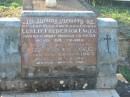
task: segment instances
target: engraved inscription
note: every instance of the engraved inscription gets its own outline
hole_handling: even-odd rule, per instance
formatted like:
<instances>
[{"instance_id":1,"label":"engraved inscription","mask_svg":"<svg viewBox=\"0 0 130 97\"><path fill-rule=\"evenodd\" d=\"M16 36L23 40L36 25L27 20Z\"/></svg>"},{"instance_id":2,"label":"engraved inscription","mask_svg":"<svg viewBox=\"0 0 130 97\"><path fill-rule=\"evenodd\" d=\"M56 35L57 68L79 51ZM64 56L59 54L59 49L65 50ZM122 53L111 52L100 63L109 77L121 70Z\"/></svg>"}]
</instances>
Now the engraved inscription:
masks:
<instances>
[{"instance_id":1,"label":"engraved inscription","mask_svg":"<svg viewBox=\"0 0 130 97\"><path fill-rule=\"evenodd\" d=\"M82 17L60 17L56 16L50 17L52 16L48 17L23 17L22 22L22 30L21 34L22 48L22 60L23 64L28 65L36 66L61 65L80 65L85 64L92 65L96 64L96 41L97 37L96 20L92 18Z\"/></svg>"}]
</instances>

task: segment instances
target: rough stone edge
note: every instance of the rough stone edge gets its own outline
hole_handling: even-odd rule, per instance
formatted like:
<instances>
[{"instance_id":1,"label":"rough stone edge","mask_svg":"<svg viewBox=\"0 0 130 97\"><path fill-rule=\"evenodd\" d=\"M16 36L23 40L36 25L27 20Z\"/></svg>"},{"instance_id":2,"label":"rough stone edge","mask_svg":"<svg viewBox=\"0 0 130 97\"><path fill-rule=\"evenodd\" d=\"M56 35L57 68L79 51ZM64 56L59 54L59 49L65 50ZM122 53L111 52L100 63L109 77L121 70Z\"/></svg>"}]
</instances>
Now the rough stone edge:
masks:
<instances>
[{"instance_id":1,"label":"rough stone edge","mask_svg":"<svg viewBox=\"0 0 130 97\"><path fill-rule=\"evenodd\" d=\"M31 16L80 16L91 17L95 17L96 19L96 14L92 11L23 11L22 13L22 17Z\"/></svg>"},{"instance_id":2,"label":"rough stone edge","mask_svg":"<svg viewBox=\"0 0 130 97\"><path fill-rule=\"evenodd\" d=\"M116 74L112 74L112 78L111 76L102 76L98 75L97 80L96 88L99 89L114 89L116 87L117 83L117 81ZM98 29L117 29L115 30L117 31L118 26L118 25L117 21L111 18L97 18L97 21ZM99 63L97 59L97 68L98 66L97 70L100 66L99 67L100 63L100 61ZM112 83L107 80L110 79L111 79ZM105 84L106 84L108 85L104 87ZM113 63L116 65L118 64ZM103 83L102 82L104 82L104 86ZM100 84L101 83L101 85L97 85ZM116 34L117 34L117 32L116 31Z\"/></svg>"},{"instance_id":3,"label":"rough stone edge","mask_svg":"<svg viewBox=\"0 0 130 97\"><path fill-rule=\"evenodd\" d=\"M118 28L118 22L115 20L111 18L97 18L98 26L99 28L103 28L101 27L106 28L114 29Z\"/></svg>"},{"instance_id":4,"label":"rough stone edge","mask_svg":"<svg viewBox=\"0 0 130 97\"><path fill-rule=\"evenodd\" d=\"M100 96L105 97L107 96L108 97L108 95L114 97L120 97L118 93L117 94L116 90L112 89L108 90L104 90L100 89L98 90L81 90L67 91L57 91L53 92L55 91L45 92L37 92L33 93L35 92L31 93L24 93L26 92L21 93L17 92L19 93L14 92L12 93L1 93L1 96L4 97L22 97L20 96L25 97L29 96L33 97L31 96L35 97L39 97L40 96L41 97L46 95L47 96L51 97L52 96L59 97L60 95L64 95L63 96L67 94L72 95L70 94L75 94L75 95L79 94L79 97L83 94L87 96L88 96L88 97L93 95L93 97L100 97L98 96L102 97Z\"/></svg>"},{"instance_id":5,"label":"rough stone edge","mask_svg":"<svg viewBox=\"0 0 130 97\"><path fill-rule=\"evenodd\" d=\"M19 18L0 18L0 29L6 28L4 29L8 28L13 30L14 28L18 28L19 29L14 31L18 31L19 32L15 32L13 33L17 33L18 39L19 37L18 41L20 42L20 35L21 23ZM16 75L12 77L8 78L5 79L11 80L14 79L20 75L21 69L21 59L20 49L18 50L19 52L18 51L19 55L19 58L20 60L18 60L18 64L19 62L18 66L19 64L20 66L17 67L19 67ZM0 82L4 79L0 78ZM16 46L19 48L20 45Z\"/></svg>"},{"instance_id":6,"label":"rough stone edge","mask_svg":"<svg viewBox=\"0 0 130 97\"><path fill-rule=\"evenodd\" d=\"M0 25L4 26L3 25L6 27L20 27L20 19L16 18L0 18ZM20 33L20 32L19 31L19 33Z\"/></svg>"}]
</instances>

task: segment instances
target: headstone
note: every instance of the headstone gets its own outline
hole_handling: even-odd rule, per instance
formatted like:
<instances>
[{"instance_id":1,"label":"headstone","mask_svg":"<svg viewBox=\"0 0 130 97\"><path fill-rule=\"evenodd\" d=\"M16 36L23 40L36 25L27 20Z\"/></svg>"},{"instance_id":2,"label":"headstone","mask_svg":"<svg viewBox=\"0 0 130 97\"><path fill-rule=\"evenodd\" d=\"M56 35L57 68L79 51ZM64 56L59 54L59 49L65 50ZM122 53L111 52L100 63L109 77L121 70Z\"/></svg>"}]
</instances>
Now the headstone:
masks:
<instances>
[{"instance_id":1,"label":"headstone","mask_svg":"<svg viewBox=\"0 0 130 97\"><path fill-rule=\"evenodd\" d=\"M22 15L22 30L21 34L22 52L22 73L24 77L29 77L33 78L38 77L62 77L66 76L70 77L74 77L78 76L81 77L83 76L87 78L87 77L96 78L96 65L97 61L96 52L97 42L96 44L97 36L96 17L94 13L90 11L83 11L85 12L79 11L74 12L72 11L52 11L47 12L43 11L44 12L34 11L24 11ZM94 81L96 82L95 78Z\"/></svg>"},{"instance_id":2,"label":"headstone","mask_svg":"<svg viewBox=\"0 0 130 97\"><path fill-rule=\"evenodd\" d=\"M57 3L57 0L45 0L45 3L47 7L56 7Z\"/></svg>"},{"instance_id":3,"label":"headstone","mask_svg":"<svg viewBox=\"0 0 130 97\"><path fill-rule=\"evenodd\" d=\"M118 53L118 45L117 30L118 24L117 26L117 21L113 19L109 18L98 18L98 34L99 32L98 37L98 62L97 66L99 71L97 80L97 88L115 88L115 87L117 83L116 74L117 66L117 62L119 58Z\"/></svg>"},{"instance_id":4,"label":"headstone","mask_svg":"<svg viewBox=\"0 0 130 97\"><path fill-rule=\"evenodd\" d=\"M18 19L14 18L0 18L0 79L6 79L4 78L12 79L16 77L20 72L20 64L21 64L20 60L19 45L19 39L20 33L17 32L20 32L20 21Z\"/></svg>"}]
</instances>

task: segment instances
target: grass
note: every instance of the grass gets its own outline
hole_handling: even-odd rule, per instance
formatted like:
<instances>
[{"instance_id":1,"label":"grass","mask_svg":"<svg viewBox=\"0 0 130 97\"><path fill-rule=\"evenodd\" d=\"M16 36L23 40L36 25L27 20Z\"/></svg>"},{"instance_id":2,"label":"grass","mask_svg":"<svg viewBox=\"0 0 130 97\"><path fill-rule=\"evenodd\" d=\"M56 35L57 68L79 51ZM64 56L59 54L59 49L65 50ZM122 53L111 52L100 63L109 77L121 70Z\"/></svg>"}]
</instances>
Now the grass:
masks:
<instances>
[{"instance_id":1,"label":"grass","mask_svg":"<svg viewBox=\"0 0 130 97\"><path fill-rule=\"evenodd\" d=\"M108 17L113 18L117 20L124 25L130 25L130 8L117 6L94 6L94 8L95 8L97 12L99 12L101 17ZM0 0L0 17L7 17L16 16L20 16L20 11L21 11L20 9L22 5L22 0Z\"/></svg>"},{"instance_id":2,"label":"grass","mask_svg":"<svg viewBox=\"0 0 130 97\"><path fill-rule=\"evenodd\" d=\"M0 17L20 17L21 10L22 2L21 1L23 0L0 0Z\"/></svg>"},{"instance_id":3,"label":"grass","mask_svg":"<svg viewBox=\"0 0 130 97\"><path fill-rule=\"evenodd\" d=\"M121 28L122 27L126 27L126 30L124 30L124 32L128 32L127 36L126 34L126 39L130 40L130 31L128 30L127 29L129 29L130 25L130 8L126 7L116 6L95 6L95 8L97 12L98 14L99 12L100 17L112 18L118 21L119 27ZM126 66L120 66L118 69L118 73L121 73L130 83L130 67Z\"/></svg>"},{"instance_id":4,"label":"grass","mask_svg":"<svg viewBox=\"0 0 130 97\"><path fill-rule=\"evenodd\" d=\"M118 73L121 73L130 83L130 68L127 66L120 66L118 69Z\"/></svg>"},{"instance_id":5,"label":"grass","mask_svg":"<svg viewBox=\"0 0 130 97\"><path fill-rule=\"evenodd\" d=\"M0 0L0 6L11 7L18 7L22 5L22 0Z\"/></svg>"},{"instance_id":6,"label":"grass","mask_svg":"<svg viewBox=\"0 0 130 97\"><path fill-rule=\"evenodd\" d=\"M21 9L22 8L18 8L8 7L0 7L0 17L20 17Z\"/></svg>"},{"instance_id":7,"label":"grass","mask_svg":"<svg viewBox=\"0 0 130 97\"><path fill-rule=\"evenodd\" d=\"M124 29L122 30L121 31L121 32L125 37L127 40L130 40L130 7L120 6L114 6L108 5L110 6L96 6L93 8L97 10L95 11L101 16L99 17L112 18L118 21L119 30L120 29Z\"/></svg>"},{"instance_id":8,"label":"grass","mask_svg":"<svg viewBox=\"0 0 130 97\"><path fill-rule=\"evenodd\" d=\"M101 17L107 17L115 19L119 21L119 23L121 23L125 25L130 25L130 8L126 7L116 6L95 6L96 10L99 12Z\"/></svg>"}]
</instances>

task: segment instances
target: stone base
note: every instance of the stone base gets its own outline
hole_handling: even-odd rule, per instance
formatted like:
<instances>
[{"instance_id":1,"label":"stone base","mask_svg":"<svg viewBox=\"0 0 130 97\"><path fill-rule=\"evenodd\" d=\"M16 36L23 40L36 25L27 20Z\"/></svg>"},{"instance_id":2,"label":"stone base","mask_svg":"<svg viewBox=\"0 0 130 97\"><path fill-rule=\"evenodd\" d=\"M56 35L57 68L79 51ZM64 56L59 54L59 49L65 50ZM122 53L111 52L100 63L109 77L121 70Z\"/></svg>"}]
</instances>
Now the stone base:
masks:
<instances>
[{"instance_id":1,"label":"stone base","mask_svg":"<svg viewBox=\"0 0 130 97\"><path fill-rule=\"evenodd\" d=\"M75 77L66 77L62 78L52 78L36 79L27 79L11 80L1 80L0 83L0 91L18 91L22 92L26 91L30 92L35 91L55 91L70 90L79 90L94 89L96 84L96 78L94 77L90 78L80 77L73 78Z\"/></svg>"},{"instance_id":2,"label":"stone base","mask_svg":"<svg viewBox=\"0 0 130 97\"><path fill-rule=\"evenodd\" d=\"M3 94L2 92L1 97L120 97L115 90L82 90L80 91L62 91L52 92L48 92L34 93L8 93L10 94L5 93Z\"/></svg>"},{"instance_id":3,"label":"stone base","mask_svg":"<svg viewBox=\"0 0 130 97\"><path fill-rule=\"evenodd\" d=\"M114 76L107 77L109 76L105 77L97 77L97 81L96 88L99 89L111 89L115 88L117 84L117 80L116 76L112 75Z\"/></svg>"}]
</instances>

